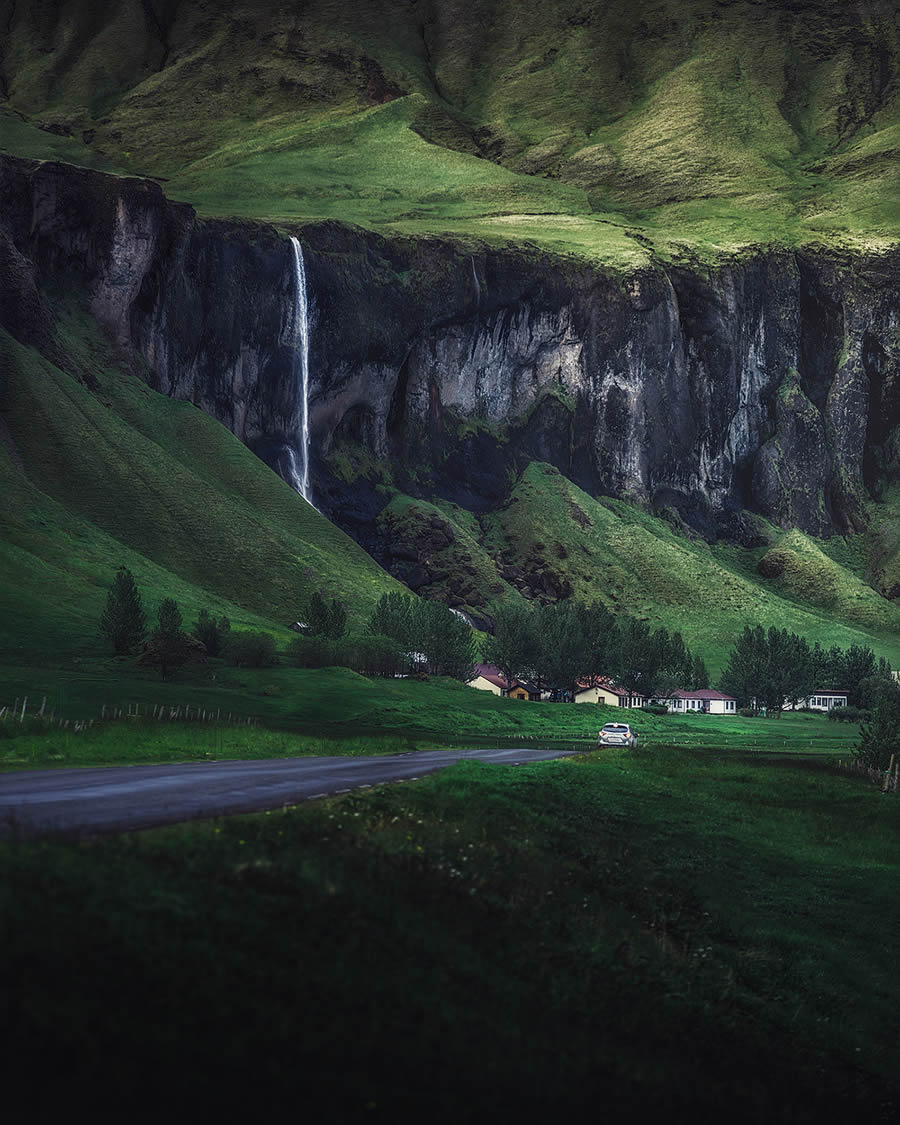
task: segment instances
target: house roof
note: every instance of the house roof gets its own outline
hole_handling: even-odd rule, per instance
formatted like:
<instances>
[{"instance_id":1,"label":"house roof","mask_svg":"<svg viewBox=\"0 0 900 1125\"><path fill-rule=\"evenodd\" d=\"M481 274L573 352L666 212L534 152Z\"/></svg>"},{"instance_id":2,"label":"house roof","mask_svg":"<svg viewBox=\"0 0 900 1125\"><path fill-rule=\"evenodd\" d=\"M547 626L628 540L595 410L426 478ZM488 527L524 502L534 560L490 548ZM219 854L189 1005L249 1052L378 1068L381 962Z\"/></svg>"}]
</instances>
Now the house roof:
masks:
<instances>
[{"instance_id":1,"label":"house roof","mask_svg":"<svg viewBox=\"0 0 900 1125\"><path fill-rule=\"evenodd\" d=\"M477 678L484 678L504 691L513 690L517 687L521 687L530 694L539 694L537 687L529 682L515 679L509 684L498 667L490 664L476 664L474 668L474 675L470 683Z\"/></svg>"},{"instance_id":2,"label":"house roof","mask_svg":"<svg viewBox=\"0 0 900 1125\"><path fill-rule=\"evenodd\" d=\"M480 677L487 680L503 690L507 689L508 685L506 680L502 675L498 667L490 664L476 664L474 668L474 673L473 680Z\"/></svg>"},{"instance_id":3,"label":"house roof","mask_svg":"<svg viewBox=\"0 0 900 1125\"><path fill-rule=\"evenodd\" d=\"M612 684L608 679L599 679L596 684L592 684L582 681L577 684L577 694L598 687L622 697L629 696L635 696L644 697L644 693L637 691L630 691L623 687Z\"/></svg>"},{"instance_id":4,"label":"house roof","mask_svg":"<svg viewBox=\"0 0 900 1125\"><path fill-rule=\"evenodd\" d=\"M678 690L672 693L674 698L704 700L719 700L736 701L735 697L725 694L713 689L700 689L692 691Z\"/></svg>"}]
</instances>

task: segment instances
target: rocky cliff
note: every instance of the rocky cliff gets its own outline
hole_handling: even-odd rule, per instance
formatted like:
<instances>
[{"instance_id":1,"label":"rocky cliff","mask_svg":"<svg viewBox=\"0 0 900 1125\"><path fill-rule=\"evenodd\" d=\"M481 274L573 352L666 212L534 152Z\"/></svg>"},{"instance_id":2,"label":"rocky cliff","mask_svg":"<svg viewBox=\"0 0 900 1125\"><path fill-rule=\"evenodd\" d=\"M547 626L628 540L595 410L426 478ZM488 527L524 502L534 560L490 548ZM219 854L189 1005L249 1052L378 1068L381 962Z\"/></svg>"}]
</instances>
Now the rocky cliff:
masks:
<instances>
[{"instance_id":1,"label":"rocky cliff","mask_svg":"<svg viewBox=\"0 0 900 1125\"><path fill-rule=\"evenodd\" d=\"M547 460L587 490L633 498L658 510L673 508L704 533L746 536L743 509L819 535L861 527L866 496L900 474L900 252L849 258L827 251L761 252L714 268L661 265L624 276L526 249L495 249L434 239L393 239L323 222L302 228L311 311L310 408L314 491L325 509L360 536L381 502L372 485L334 475L331 454L346 445L386 462L404 490L450 498L476 511L501 502L515 473L531 460ZM215 416L277 469L298 438L299 408L291 327L295 297L290 246L285 234L263 224L200 220L189 206L168 202L158 184L5 157L0 165L0 319L16 338L52 352L54 302L77 294L133 367L161 392L186 399Z\"/></svg>"}]
</instances>

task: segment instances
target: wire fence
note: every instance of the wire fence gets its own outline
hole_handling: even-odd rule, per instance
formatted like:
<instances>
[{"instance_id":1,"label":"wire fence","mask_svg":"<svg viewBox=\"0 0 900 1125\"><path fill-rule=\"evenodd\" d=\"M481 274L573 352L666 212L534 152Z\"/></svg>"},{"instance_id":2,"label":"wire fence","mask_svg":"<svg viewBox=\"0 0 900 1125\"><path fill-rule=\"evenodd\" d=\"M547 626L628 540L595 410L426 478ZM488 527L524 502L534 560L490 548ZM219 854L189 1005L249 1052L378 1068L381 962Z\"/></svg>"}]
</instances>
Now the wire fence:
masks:
<instances>
[{"instance_id":1,"label":"wire fence","mask_svg":"<svg viewBox=\"0 0 900 1125\"><path fill-rule=\"evenodd\" d=\"M104 703L97 718L84 718L76 719L57 717L55 709L47 710L47 696L42 696L39 708L35 698L29 713L29 695L16 699L12 705L0 707L0 723L17 723L23 728L28 720L42 727L81 731L88 729L98 723L122 720L135 720L165 722L192 722L243 727L259 727L260 719L250 716L242 716L233 712L223 713L221 709L202 708L202 706L130 703L109 705Z\"/></svg>"}]
</instances>

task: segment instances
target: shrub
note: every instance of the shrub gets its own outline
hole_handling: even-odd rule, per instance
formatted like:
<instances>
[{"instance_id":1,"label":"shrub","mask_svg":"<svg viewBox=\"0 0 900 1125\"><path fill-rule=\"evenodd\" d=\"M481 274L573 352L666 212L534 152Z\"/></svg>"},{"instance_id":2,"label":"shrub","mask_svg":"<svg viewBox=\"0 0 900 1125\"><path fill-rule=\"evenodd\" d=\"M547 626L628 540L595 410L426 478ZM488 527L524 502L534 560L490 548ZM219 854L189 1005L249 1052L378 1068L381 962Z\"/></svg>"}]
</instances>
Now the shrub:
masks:
<instances>
[{"instance_id":1,"label":"shrub","mask_svg":"<svg viewBox=\"0 0 900 1125\"><path fill-rule=\"evenodd\" d=\"M743 707L738 710L738 714L743 717L759 717L757 711L752 708L748 707Z\"/></svg>"},{"instance_id":2,"label":"shrub","mask_svg":"<svg viewBox=\"0 0 900 1125\"><path fill-rule=\"evenodd\" d=\"M230 663L238 667L269 667L277 663L275 641L269 633L249 631L229 634L225 654Z\"/></svg>"},{"instance_id":3,"label":"shrub","mask_svg":"<svg viewBox=\"0 0 900 1125\"><path fill-rule=\"evenodd\" d=\"M407 673L409 669L409 659L401 644L391 637L378 635L361 638L354 647L355 652L352 667L361 674L369 676L393 676Z\"/></svg>"},{"instance_id":4,"label":"shrub","mask_svg":"<svg viewBox=\"0 0 900 1125\"><path fill-rule=\"evenodd\" d=\"M835 707L828 712L828 717L829 721L841 721L859 723L871 720L871 713L865 709L851 705L840 707Z\"/></svg>"},{"instance_id":5,"label":"shrub","mask_svg":"<svg viewBox=\"0 0 900 1125\"><path fill-rule=\"evenodd\" d=\"M301 635L293 638L286 649L285 655L288 662L296 667L307 668L327 667L344 664L348 646L343 643L321 635L305 636Z\"/></svg>"},{"instance_id":6,"label":"shrub","mask_svg":"<svg viewBox=\"0 0 900 1125\"><path fill-rule=\"evenodd\" d=\"M646 713L656 715L665 715L669 713L667 707L661 704L650 703L642 706L641 710Z\"/></svg>"},{"instance_id":7,"label":"shrub","mask_svg":"<svg viewBox=\"0 0 900 1125\"><path fill-rule=\"evenodd\" d=\"M217 621L207 609L201 609L194 627L194 634L205 646L208 655L214 657L220 656L224 650L230 630L230 621L223 615Z\"/></svg>"}]
</instances>

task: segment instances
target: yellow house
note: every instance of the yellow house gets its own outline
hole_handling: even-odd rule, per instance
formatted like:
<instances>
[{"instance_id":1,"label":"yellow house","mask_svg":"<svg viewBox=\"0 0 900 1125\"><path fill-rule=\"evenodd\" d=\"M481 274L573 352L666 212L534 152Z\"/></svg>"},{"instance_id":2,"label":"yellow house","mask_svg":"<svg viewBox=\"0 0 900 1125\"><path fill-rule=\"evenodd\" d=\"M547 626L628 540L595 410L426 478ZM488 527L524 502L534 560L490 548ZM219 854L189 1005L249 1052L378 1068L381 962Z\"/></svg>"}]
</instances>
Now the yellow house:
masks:
<instances>
[{"instance_id":1,"label":"yellow house","mask_svg":"<svg viewBox=\"0 0 900 1125\"><path fill-rule=\"evenodd\" d=\"M474 678L467 682L469 686L482 690L486 690L496 695L515 699L536 701L540 700L540 694L534 686L515 680L509 685L496 666L483 664L475 665Z\"/></svg>"},{"instance_id":2,"label":"yellow house","mask_svg":"<svg viewBox=\"0 0 900 1125\"><path fill-rule=\"evenodd\" d=\"M597 703L620 707L633 708L638 708L646 704L646 697L638 693L632 693L621 687L612 685L607 682L601 682L596 685L581 687L575 694L575 703Z\"/></svg>"}]
</instances>

